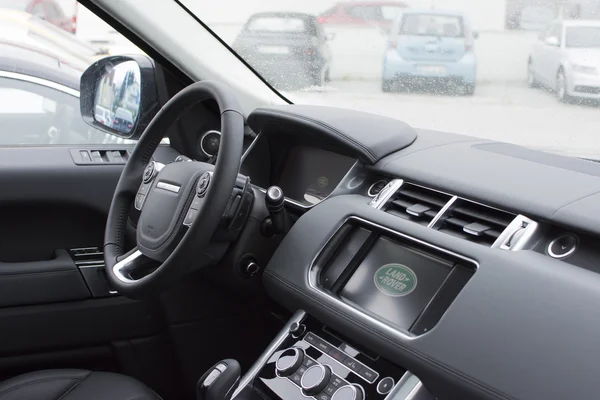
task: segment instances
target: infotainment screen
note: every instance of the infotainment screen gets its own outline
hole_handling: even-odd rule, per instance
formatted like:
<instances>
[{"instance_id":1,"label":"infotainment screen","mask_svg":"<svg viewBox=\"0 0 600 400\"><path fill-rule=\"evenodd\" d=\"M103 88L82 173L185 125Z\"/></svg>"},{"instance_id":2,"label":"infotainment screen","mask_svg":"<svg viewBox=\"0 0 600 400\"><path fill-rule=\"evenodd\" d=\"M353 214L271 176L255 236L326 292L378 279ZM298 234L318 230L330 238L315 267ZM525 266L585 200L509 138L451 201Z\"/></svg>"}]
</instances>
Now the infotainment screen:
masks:
<instances>
[{"instance_id":1,"label":"infotainment screen","mask_svg":"<svg viewBox=\"0 0 600 400\"><path fill-rule=\"evenodd\" d=\"M442 285L452 268L453 263L402 245L386 237L380 237L369 251L340 292L340 297L371 313L388 321L402 329L409 330Z\"/></svg>"}]
</instances>

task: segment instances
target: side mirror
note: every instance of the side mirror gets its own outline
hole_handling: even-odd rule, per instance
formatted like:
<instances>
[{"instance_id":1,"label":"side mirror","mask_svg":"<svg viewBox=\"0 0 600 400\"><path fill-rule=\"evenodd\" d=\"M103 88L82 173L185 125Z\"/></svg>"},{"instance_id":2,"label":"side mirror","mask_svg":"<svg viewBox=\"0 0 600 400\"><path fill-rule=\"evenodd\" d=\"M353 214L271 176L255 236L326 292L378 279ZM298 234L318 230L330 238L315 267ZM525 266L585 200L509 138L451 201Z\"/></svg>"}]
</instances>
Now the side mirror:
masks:
<instances>
[{"instance_id":1,"label":"side mirror","mask_svg":"<svg viewBox=\"0 0 600 400\"><path fill-rule=\"evenodd\" d=\"M558 47L560 44L558 38L554 36L549 36L551 37L546 38L545 43L550 46Z\"/></svg>"},{"instance_id":2,"label":"side mirror","mask_svg":"<svg viewBox=\"0 0 600 400\"><path fill-rule=\"evenodd\" d=\"M473 32L472 35L474 39L478 39L480 35L479 34L478 32Z\"/></svg>"},{"instance_id":3,"label":"side mirror","mask_svg":"<svg viewBox=\"0 0 600 400\"><path fill-rule=\"evenodd\" d=\"M138 139L160 108L154 62L145 55L133 55L131 56L113 56L104 58L91 65L82 75L80 85L80 103L81 115L86 123L102 131L127 139Z\"/></svg>"}]
</instances>

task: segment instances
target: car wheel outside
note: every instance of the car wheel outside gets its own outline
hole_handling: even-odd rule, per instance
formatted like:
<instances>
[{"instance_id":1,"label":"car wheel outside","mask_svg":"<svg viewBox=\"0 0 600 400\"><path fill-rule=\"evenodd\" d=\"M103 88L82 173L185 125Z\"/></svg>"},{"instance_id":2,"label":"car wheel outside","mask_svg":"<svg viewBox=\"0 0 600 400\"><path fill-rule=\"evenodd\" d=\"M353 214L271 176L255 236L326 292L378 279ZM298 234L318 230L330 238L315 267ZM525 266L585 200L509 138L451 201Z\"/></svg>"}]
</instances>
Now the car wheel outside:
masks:
<instances>
[{"instance_id":1,"label":"car wheel outside","mask_svg":"<svg viewBox=\"0 0 600 400\"><path fill-rule=\"evenodd\" d=\"M560 102L567 103L571 101L571 96L568 95L567 86L567 80L563 69L561 68L558 72L556 77L555 94L557 98Z\"/></svg>"}]
</instances>

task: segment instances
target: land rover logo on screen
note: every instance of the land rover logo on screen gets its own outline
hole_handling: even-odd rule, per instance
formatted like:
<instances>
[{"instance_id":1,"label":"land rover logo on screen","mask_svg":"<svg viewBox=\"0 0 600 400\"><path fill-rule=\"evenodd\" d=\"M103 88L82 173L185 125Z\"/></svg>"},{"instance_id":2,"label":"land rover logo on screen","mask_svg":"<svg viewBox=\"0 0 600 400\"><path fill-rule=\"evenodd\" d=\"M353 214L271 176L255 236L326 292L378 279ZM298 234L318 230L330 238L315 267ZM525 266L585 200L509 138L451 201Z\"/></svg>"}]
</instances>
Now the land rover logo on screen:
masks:
<instances>
[{"instance_id":1,"label":"land rover logo on screen","mask_svg":"<svg viewBox=\"0 0 600 400\"><path fill-rule=\"evenodd\" d=\"M386 264L377 270L374 276L374 282L377 288L386 295L397 297L405 296L413 292L417 285L417 277L413 270L406 266L399 264Z\"/></svg>"}]
</instances>

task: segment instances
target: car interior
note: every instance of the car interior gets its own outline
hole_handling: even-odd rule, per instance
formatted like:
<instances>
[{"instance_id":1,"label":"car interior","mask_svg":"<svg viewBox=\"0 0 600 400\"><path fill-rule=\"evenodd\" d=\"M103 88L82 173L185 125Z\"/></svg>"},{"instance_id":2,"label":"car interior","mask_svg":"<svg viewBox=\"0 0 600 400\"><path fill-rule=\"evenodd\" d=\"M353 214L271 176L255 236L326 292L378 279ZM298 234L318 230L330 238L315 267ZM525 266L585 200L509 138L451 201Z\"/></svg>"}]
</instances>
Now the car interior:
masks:
<instances>
[{"instance_id":1,"label":"car interior","mask_svg":"<svg viewBox=\"0 0 600 400\"><path fill-rule=\"evenodd\" d=\"M111 400L173 399L228 400L588 399L596 398L600 385L597 375L600 290L599 248L600 170L597 163L541 152L510 144L444 132L414 128L400 120L328 106L266 103L248 111L248 101L230 81L192 79L167 52L159 52L97 2L81 1L149 54L108 56L92 64L80 78L80 107L85 124L127 140L125 144L0 147L0 400ZM121 96L133 108L133 123L113 125L95 115L106 97L104 83L120 80Z\"/></svg>"}]
</instances>

